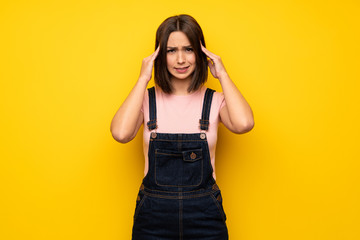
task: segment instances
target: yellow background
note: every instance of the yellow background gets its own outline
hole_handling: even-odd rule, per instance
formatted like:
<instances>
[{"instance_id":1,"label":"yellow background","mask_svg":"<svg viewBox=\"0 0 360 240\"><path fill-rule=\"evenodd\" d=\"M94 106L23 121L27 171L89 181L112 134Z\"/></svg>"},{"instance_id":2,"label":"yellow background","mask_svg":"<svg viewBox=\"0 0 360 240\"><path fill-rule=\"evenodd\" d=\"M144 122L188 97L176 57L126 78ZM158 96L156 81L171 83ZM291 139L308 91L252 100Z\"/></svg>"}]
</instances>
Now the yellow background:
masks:
<instances>
[{"instance_id":1,"label":"yellow background","mask_svg":"<svg viewBox=\"0 0 360 240\"><path fill-rule=\"evenodd\" d=\"M216 158L217 178L223 194L230 239L255 240L305 240L331 239L347 240L360 239L359 134L359 68L360 62L359 1L332 1L297 0L239 1L148 1L22 1L9 0L0 2L0 104L1 108L0 181L0 239L9 240L17 239L36 240L77 239L130 239L136 196L143 174L142 132L129 144L121 144L112 139L109 122L133 86L139 75L142 59L154 52L155 30L164 19L175 14L187 13L195 17L203 28L208 49L221 57L231 77L253 109L256 125L251 132L240 135L232 134L221 124ZM223 91L216 79L209 77L208 86Z\"/></svg>"}]
</instances>

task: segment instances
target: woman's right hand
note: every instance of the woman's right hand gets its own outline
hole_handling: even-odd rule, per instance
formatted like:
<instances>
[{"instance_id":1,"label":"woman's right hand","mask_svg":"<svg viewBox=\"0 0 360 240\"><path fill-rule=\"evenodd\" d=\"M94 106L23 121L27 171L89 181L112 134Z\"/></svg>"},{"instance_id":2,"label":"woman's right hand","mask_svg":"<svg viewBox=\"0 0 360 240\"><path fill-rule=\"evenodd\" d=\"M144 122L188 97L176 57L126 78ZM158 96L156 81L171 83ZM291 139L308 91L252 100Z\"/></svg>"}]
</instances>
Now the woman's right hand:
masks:
<instances>
[{"instance_id":1,"label":"woman's right hand","mask_svg":"<svg viewBox=\"0 0 360 240\"><path fill-rule=\"evenodd\" d=\"M141 69L140 76L139 78L143 79L147 82L149 82L151 80L152 76L152 72L154 61L158 55L160 47L160 44L157 49L149 56L143 59Z\"/></svg>"}]
</instances>

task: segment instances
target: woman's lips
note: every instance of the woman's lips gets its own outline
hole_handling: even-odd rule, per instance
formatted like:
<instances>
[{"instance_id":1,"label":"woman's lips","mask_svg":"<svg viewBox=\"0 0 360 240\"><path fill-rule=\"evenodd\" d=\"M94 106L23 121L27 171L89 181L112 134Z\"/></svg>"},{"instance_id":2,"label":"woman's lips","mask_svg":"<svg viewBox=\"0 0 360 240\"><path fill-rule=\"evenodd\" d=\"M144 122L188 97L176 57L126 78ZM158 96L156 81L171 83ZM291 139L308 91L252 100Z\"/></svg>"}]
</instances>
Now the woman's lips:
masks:
<instances>
[{"instance_id":1,"label":"woman's lips","mask_svg":"<svg viewBox=\"0 0 360 240\"><path fill-rule=\"evenodd\" d=\"M179 68L175 68L175 70L179 73L184 73L188 70L189 66L187 67Z\"/></svg>"}]
</instances>

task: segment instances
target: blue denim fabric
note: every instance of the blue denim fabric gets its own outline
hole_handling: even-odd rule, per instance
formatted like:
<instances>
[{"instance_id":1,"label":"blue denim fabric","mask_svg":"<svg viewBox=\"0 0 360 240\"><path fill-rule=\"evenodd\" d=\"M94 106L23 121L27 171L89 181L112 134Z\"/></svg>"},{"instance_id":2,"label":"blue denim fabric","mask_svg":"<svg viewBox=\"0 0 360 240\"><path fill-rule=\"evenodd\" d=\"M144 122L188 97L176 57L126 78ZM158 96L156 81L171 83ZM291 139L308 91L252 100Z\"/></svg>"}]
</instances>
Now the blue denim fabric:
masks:
<instances>
[{"instance_id":1,"label":"blue denim fabric","mask_svg":"<svg viewBox=\"0 0 360 240\"><path fill-rule=\"evenodd\" d=\"M148 153L149 169L141 184L136 203L132 236L132 240L150 240L191 239L224 240L228 239L228 232L226 224L226 215L223 208L221 192L212 175L213 171L206 137L201 136L202 133L184 133L178 134L164 133L151 134ZM211 99L204 101L203 109L210 109ZM156 122L156 112L149 121ZM203 115L201 120L208 120L209 114ZM154 98L149 105L155 104ZM210 97L206 93L205 98Z\"/></svg>"}]
</instances>

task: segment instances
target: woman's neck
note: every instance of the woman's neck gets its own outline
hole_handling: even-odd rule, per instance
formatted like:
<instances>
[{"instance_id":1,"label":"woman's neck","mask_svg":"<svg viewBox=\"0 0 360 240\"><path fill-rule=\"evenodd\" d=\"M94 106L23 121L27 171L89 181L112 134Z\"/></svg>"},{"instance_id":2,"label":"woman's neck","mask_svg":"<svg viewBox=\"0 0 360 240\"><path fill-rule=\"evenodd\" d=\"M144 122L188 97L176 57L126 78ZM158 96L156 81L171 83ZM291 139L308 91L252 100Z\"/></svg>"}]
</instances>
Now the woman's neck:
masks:
<instances>
[{"instance_id":1,"label":"woman's neck","mask_svg":"<svg viewBox=\"0 0 360 240\"><path fill-rule=\"evenodd\" d=\"M191 94L188 91L189 85L190 87L191 79L192 78L184 79L177 79L173 78L171 81L172 87L173 89L172 94L177 95L186 95Z\"/></svg>"}]
</instances>

